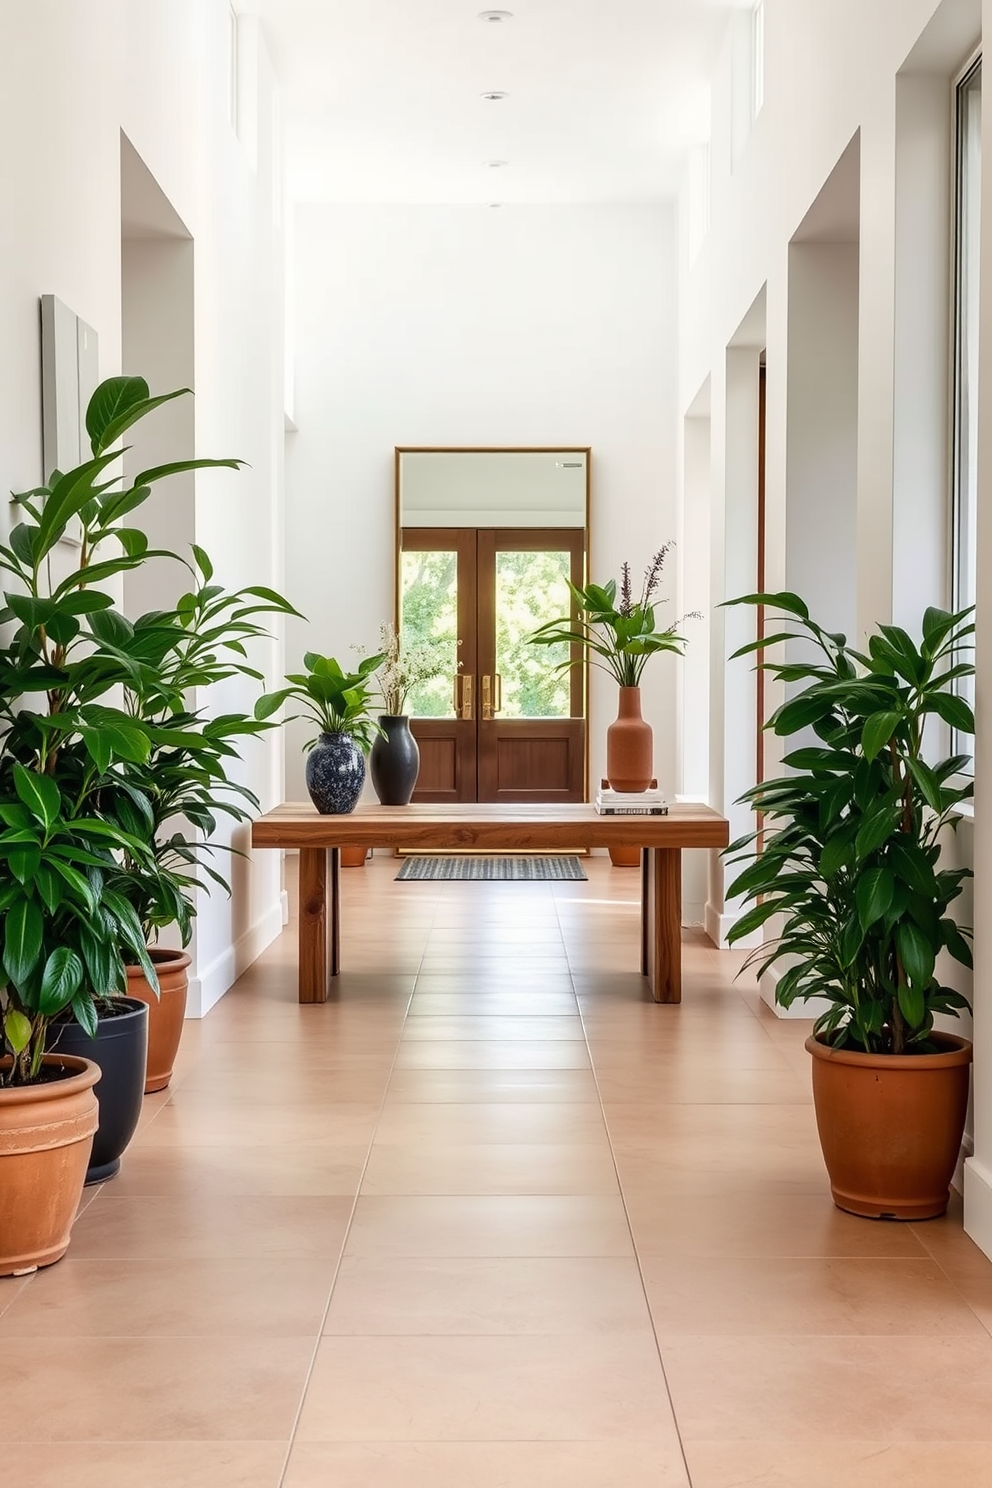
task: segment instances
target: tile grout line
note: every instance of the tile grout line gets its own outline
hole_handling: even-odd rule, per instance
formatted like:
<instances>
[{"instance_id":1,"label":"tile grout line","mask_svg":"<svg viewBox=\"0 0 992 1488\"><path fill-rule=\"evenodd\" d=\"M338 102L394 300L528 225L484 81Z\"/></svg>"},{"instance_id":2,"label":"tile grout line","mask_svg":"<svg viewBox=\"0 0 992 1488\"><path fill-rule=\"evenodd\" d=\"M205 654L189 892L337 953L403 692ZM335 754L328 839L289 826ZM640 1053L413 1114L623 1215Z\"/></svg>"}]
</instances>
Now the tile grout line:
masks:
<instances>
[{"instance_id":1,"label":"tile grout line","mask_svg":"<svg viewBox=\"0 0 992 1488\"><path fill-rule=\"evenodd\" d=\"M657 1356L686 1478L686 1488L693 1488L690 1468L655 1320L651 1310L639 1251L637 1246L617 1163L613 1142L601 1094L596 1066L585 1028L585 1017L576 992L576 1002L602 1119L608 1143L619 1195L632 1247L642 1297Z\"/></svg>"}]
</instances>

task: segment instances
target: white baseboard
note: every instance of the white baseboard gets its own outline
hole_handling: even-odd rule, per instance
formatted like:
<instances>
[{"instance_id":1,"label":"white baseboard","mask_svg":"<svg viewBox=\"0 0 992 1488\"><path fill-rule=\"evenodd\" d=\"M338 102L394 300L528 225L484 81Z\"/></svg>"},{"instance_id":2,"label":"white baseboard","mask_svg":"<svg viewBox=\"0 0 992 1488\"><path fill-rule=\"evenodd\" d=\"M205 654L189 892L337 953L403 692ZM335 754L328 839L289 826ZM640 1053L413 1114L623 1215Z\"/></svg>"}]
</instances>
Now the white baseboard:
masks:
<instances>
[{"instance_id":1,"label":"white baseboard","mask_svg":"<svg viewBox=\"0 0 992 1488\"><path fill-rule=\"evenodd\" d=\"M287 890L283 890L279 893L282 924L284 927L289 923L290 913L290 899Z\"/></svg>"},{"instance_id":2,"label":"white baseboard","mask_svg":"<svg viewBox=\"0 0 992 1488\"><path fill-rule=\"evenodd\" d=\"M992 1259L992 1172L973 1155L969 1155L964 1164L964 1227L967 1235Z\"/></svg>"},{"instance_id":3,"label":"white baseboard","mask_svg":"<svg viewBox=\"0 0 992 1488\"><path fill-rule=\"evenodd\" d=\"M198 966L196 976L190 976L186 1018L202 1018L221 998L237 979L282 931L284 925L282 895L243 933L233 945L219 955L202 971Z\"/></svg>"},{"instance_id":4,"label":"white baseboard","mask_svg":"<svg viewBox=\"0 0 992 1488\"><path fill-rule=\"evenodd\" d=\"M706 903L703 922L706 933L719 949L730 949L727 939L729 932L739 917L737 914L731 914L718 910L711 901ZM761 931L757 930L751 935L736 943L733 949L749 950L756 947L762 943Z\"/></svg>"}]
</instances>

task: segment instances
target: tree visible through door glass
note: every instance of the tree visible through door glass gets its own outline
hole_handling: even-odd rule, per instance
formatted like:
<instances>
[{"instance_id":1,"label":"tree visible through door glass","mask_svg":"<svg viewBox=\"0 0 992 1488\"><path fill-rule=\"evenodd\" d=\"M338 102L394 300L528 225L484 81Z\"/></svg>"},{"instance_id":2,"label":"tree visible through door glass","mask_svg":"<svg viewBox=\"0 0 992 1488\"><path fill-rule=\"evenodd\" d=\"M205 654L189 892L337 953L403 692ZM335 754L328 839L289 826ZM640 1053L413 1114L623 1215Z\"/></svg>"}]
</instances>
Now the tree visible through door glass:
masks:
<instances>
[{"instance_id":1,"label":"tree visible through door glass","mask_svg":"<svg viewBox=\"0 0 992 1488\"><path fill-rule=\"evenodd\" d=\"M501 678L502 702L500 718L567 718L571 713L571 687L569 671L555 672L555 666L568 659L568 646L535 647L527 639L540 625L570 611L571 600L567 582L570 571L570 553L563 551L498 551L496 555L496 669Z\"/></svg>"},{"instance_id":2,"label":"tree visible through door glass","mask_svg":"<svg viewBox=\"0 0 992 1488\"><path fill-rule=\"evenodd\" d=\"M450 660L441 674L411 689L406 699L406 710L410 716L425 718L451 717L454 711L453 688L458 665L457 604L457 553L453 551L404 551L401 556L401 641L404 651L430 644Z\"/></svg>"}]
</instances>

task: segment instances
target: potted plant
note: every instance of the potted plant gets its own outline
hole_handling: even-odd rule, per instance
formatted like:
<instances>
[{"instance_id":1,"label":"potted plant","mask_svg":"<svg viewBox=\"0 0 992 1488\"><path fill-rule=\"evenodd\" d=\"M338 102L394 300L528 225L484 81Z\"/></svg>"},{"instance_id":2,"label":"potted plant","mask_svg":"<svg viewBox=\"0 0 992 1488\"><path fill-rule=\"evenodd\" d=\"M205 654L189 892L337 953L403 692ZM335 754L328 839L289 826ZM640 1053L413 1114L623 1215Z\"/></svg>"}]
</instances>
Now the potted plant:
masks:
<instances>
[{"instance_id":1,"label":"potted plant","mask_svg":"<svg viewBox=\"0 0 992 1488\"><path fill-rule=\"evenodd\" d=\"M260 804L251 790L229 778L232 763L240 758L238 744L272 726L238 712L211 718L202 708L190 712L188 698L236 675L261 680L261 675L248 661L247 643L267 634L258 618L269 613L296 613L278 593L258 585L232 592L215 583L212 563L202 547L192 545L194 584L172 611L151 613L135 621L132 652L144 665L124 691L126 711L149 729L150 749L146 760L118 763L104 788L103 803L151 852L150 864L124 852L115 888L134 906L158 977L158 994L149 986L140 963L127 962L129 994L149 1004L148 1057L145 1094L168 1086L183 1029L190 958L185 950L152 945L163 929L174 929L184 949L191 941L197 889L217 885L229 894L227 878L210 863L218 851L212 841L220 814L244 822Z\"/></svg>"},{"instance_id":2,"label":"potted plant","mask_svg":"<svg viewBox=\"0 0 992 1488\"><path fill-rule=\"evenodd\" d=\"M809 997L827 1002L806 1045L811 1054L817 1122L835 1203L856 1214L920 1220L943 1212L959 1151L967 1104L971 1044L934 1026L937 1015L957 1016L967 1000L943 980L938 957L970 966L969 932L956 924L949 910L970 870L942 864L942 838L957 822L956 808L972 795L972 783L959 778L968 756L932 757L926 724L973 732L973 711L955 687L971 673L972 611L926 610L919 642L898 626L881 625L861 653L818 625L795 593L746 595L729 603L762 605L779 613L773 631L734 654L743 655L800 639L783 661L761 663L792 692L766 725L781 737L803 736L782 762L789 773L760 783L741 797L759 813L759 828L728 847L733 861L748 863L727 891L753 905L730 930L730 942L740 941L779 916L771 938L750 954L745 964L779 971L775 996L784 1007Z\"/></svg>"},{"instance_id":3,"label":"potted plant","mask_svg":"<svg viewBox=\"0 0 992 1488\"><path fill-rule=\"evenodd\" d=\"M445 657L440 646L428 644L401 649L400 637L394 625L386 621L380 628L380 652L382 659L377 678L384 711L378 718L380 732L372 744L369 761L372 784L382 805L408 805L415 788L420 764L419 747L409 728L409 717L405 710L408 694L419 684L430 680L446 670Z\"/></svg>"},{"instance_id":4,"label":"potted plant","mask_svg":"<svg viewBox=\"0 0 992 1488\"><path fill-rule=\"evenodd\" d=\"M587 660L614 677L619 687L618 718L607 728L607 777L612 790L628 793L647 791L653 776L653 738L650 726L641 716L640 681L649 657L659 652L684 653L685 639L676 633L680 622L658 630L655 611L665 558L673 544L667 543L656 552L645 572L638 598L633 595L630 564L623 563L619 588L614 578L602 586L591 583L582 588L569 583L575 614L545 623L529 639L539 645L568 645L570 654L556 668L561 671Z\"/></svg>"},{"instance_id":5,"label":"potted plant","mask_svg":"<svg viewBox=\"0 0 992 1488\"><path fill-rule=\"evenodd\" d=\"M314 805L320 814L345 814L353 811L361 794L366 774L365 758L378 731L370 711L373 675L384 659L382 653L360 659L357 672L346 673L335 659L308 652L304 658L305 672L285 676L290 685L262 696L255 705L255 719L262 722L270 718L291 697L303 708L299 715L318 725L319 737L307 742L306 784Z\"/></svg>"},{"instance_id":6,"label":"potted plant","mask_svg":"<svg viewBox=\"0 0 992 1488\"><path fill-rule=\"evenodd\" d=\"M38 1110L51 1099L56 1111L80 1072L89 1080L88 1108L97 1076L58 1045L67 1018L91 1040L100 1033L101 1013L120 1014L119 995L126 991L125 952L142 964L153 986L155 975L134 909L113 885L122 853L149 864L148 846L102 807L101 793L116 764L146 761L152 747L148 729L116 704L117 692L140 674L143 664L131 650L132 626L116 609L106 586L143 562L150 551L144 533L121 522L147 499L154 484L173 473L207 465L237 466L235 461L194 460L153 467L127 483L111 475L121 437L135 422L180 393L152 398L143 379L120 377L99 385L85 415L94 457L71 471L52 473L46 485L14 497L23 514L0 549L0 567L8 578L0 618L13 632L0 651L0 851L6 871L0 885L0 912L4 916L0 1021L2 1041L0 1105L6 1132L0 1190L7 1210L0 1233L14 1238L0 1260L0 1273L50 1263L64 1253L92 1141L76 1122L66 1156L39 1158L45 1169L40 1175L10 1133L7 1117L14 1108L27 1108L29 1128L43 1125ZM137 1029L127 1040L142 1081L146 1009L137 1002L120 1016ZM82 531L75 568L52 563L53 552L76 521ZM8 1158L27 1168L26 1187L17 1186ZM99 1096L102 1115L108 1104L106 1073ZM51 1132L41 1147L56 1151Z\"/></svg>"}]
</instances>

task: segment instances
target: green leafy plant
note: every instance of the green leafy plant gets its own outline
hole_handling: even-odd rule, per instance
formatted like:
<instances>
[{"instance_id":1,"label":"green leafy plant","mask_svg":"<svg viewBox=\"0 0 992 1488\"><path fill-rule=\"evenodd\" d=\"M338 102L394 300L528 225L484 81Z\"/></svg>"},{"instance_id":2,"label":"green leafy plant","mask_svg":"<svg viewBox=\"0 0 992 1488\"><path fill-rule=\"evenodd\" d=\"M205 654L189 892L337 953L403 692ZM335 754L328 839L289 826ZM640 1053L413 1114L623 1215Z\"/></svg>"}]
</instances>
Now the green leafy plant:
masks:
<instances>
[{"instance_id":1,"label":"green leafy plant","mask_svg":"<svg viewBox=\"0 0 992 1488\"><path fill-rule=\"evenodd\" d=\"M621 687L638 687L648 657L659 652L684 653L685 639L676 633L680 622L663 629L657 629L655 611L665 558L671 547L670 543L660 548L646 569L639 596L634 599L629 563L622 564L620 586L612 578L603 586L590 583L584 589L567 582L575 607L574 615L550 621L538 628L529 638L533 644L546 645L568 644L572 654L555 668L561 671L578 664L588 655L592 664L608 672Z\"/></svg>"},{"instance_id":2,"label":"green leafy plant","mask_svg":"<svg viewBox=\"0 0 992 1488\"><path fill-rule=\"evenodd\" d=\"M356 672L346 673L335 659L308 652L304 657L305 672L286 676L288 686L262 696L255 705L255 719L266 721L290 698L302 706L302 712L292 716L308 718L317 725L321 733L344 733L352 735L363 750L368 751L380 731L371 714L371 703L374 692L374 674L385 659L382 653L363 658ZM316 743L315 739L308 742L307 749Z\"/></svg>"},{"instance_id":3,"label":"green leafy plant","mask_svg":"<svg viewBox=\"0 0 992 1488\"><path fill-rule=\"evenodd\" d=\"M126 989L125 955L142 966L153 989L157 980L145 948L140 917L120 889L120 865L126 857L141 869L151 869L153 859L147 835L131 830L150 808L138 789L133 792L135 811L127 821L107 807L106 791L116 769L147 766L155 741L151 724L116 704L120 691L151 692L161 684L155 661L136 643L136 627L118 611L108 586L153 555L144 531L125 522L148 498L157 482L173 474L212 466L239 467L236 460L185 460L148 468L129 481L110 471L124 451L114 448L134 423L188 389L153 397L142 378L116 377L99 385L85 415L93 458L65 473L54 471L47 484L13 498L23 514L0 549L0 570L7 576L0 619L11 632L0 653L0 910L4 917L0 1017L9 1067L0 1073L3 1083L27 1083L38 1078L50 1022L68 1010L92 1033L100 1001ZM62 578L51 558L73 521L82 529L77 564Z\"/></svg>"},{"instance_id":4,"label":"green leafy plant","mask_svg":"<svg viewBox=\"0 0 992 1488\"><path fill-rule=\"evenodd\" d=\"M262 681L262 674L248 662L248 644L269 634L258 619L271 614L298 613L275 591L258 585L231 592L213 582L213 565L202 547L193 545L195 585L181 597L173 611L147 614L134 623L133 651L147 664L146 684L125 688L126 712L148 730L151 748L145 761L118 762L103 790L102 804L152 851L151 865L123 854L118 890L134 907L149 941L164 927L176 924L184 946L191 938L196 889L216 885L229 892L228 878L209 863L219 850L212 842L221 814L235 821L246 821L260 805L253 791L229 778L232 763L240 759L239 743L273 726L240 712L210 718L203 708L189 712L187 698L238 675Z\"/></svg>"},{"instance_id":5,"label":"green leafy plant","mask_svg":"<svg viewBox=\"0 0 992 1488\"><path fill-rule=\"evenodd\" d=\"M815 1032L836 1047L895 1054L933 1052L931 1036L935 1014L955 1015L968 1004L959 992L939 980L936 960L941 951L970 968L969 931L958 926L948 911L970 869L941 867L941 835L957 823L956 808L973 794L973 783L959 780L968 756L928 760L924 745L927 719L939 720L962 733L974 732L973 710L954 688L971 674L972 611L926 610L919 643L899 626L881 625L863 654L849 647L845 636L822 630L798 595L788 593L744 595L730 604L762 605L778 612L773 632L735 652L741 656L802 638L801 656L760 664L794 691L765 725L781 737L813 734L783 758L787 774L759 783L740 798L759 812L759 828L728 847L731 862L748 862L727 892L753 905L730 930L730 942L740 941L779 915L782 921L771 939L750 954L745 965L782 966L775 994L784 1007L806 998L826 998L831 1006L816 1020Z\"/></svg>"}]
</instances>

